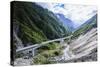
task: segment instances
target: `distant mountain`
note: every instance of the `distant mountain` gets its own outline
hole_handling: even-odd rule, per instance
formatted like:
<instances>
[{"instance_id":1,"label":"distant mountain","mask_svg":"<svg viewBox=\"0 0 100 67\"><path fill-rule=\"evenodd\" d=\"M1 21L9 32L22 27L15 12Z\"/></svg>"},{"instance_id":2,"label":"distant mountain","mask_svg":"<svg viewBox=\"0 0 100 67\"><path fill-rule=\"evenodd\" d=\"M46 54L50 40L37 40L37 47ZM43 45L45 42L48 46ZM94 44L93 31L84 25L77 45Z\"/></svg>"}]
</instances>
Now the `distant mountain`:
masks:
<instances>
[{"instance_id":1,"label":"distant mountain","mask_svg":"<svg viewBox=\"0 0 100 67\"><path fill-rule=\"evenodd\" d=\"M64 16L63 14L58 13L56 14L57 16L61 22L61 23L67 30L72 31L74 30L74 26L72 25L74 25L72 21Z\"/></svg>"},{"instance_id":2,"label":"distant mountain","mask_svg":"<svg viewBox=\"0 0 100 67\"><path fill-rule=\"evenodd\" d=\"M84 23L85 24L83 24L79 27L84 27L86 25L94 25L94 24L96 25L92 27L96 27L95 26L97 27L97 14L95 15Z\"/></svg>"},{"instance_id":3,"label":"distant mountain","mask_svg":"<svg viewBox=\"0 0 100 67\"><path fill-rule=\"evenodd\" d=\"M82 34L84 34L89 31L93 28L96 28L97 26L97 14L95 15L91 18L88 20L83 24L75 31L74 30L73 37L73 38L77 37Z\"/></svg>"}]
</instances>

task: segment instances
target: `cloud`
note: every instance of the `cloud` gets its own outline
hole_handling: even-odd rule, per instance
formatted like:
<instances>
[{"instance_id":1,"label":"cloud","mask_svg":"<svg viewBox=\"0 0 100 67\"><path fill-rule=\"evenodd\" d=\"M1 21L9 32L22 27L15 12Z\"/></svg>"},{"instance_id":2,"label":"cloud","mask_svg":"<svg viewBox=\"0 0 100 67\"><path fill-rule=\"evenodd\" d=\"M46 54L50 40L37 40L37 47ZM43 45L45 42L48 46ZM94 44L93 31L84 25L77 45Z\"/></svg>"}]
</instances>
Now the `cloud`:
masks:
<instances>
[{"instance_id":1,"label":"cloud","mask_svg":"<svg viewBox=\"0 0 100 67\"><path fill-rule=\"evenodd\" d=\"M76 5L68 4L54 3L37 3L40 5L44 8L46 8L51 11L55 13L60 13L64 15L65 17L70 19L74 22L75 26L80 26L82 24L86 21L97 13L97 10L96 6L92 6L88 5L90 6L86 5Z\"/></svg>"}]
</instances>

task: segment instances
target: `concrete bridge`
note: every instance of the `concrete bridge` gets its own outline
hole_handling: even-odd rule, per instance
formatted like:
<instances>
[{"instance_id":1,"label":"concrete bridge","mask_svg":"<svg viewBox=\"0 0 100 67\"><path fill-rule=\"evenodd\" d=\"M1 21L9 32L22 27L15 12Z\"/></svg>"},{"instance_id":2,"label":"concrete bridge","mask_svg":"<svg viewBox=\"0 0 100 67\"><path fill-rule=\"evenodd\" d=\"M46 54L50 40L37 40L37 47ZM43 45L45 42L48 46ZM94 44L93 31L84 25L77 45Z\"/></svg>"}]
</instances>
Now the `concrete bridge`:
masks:
<instances>
[{"instance_id":1,"label":"concrete bridge","mask_svg":"<svg viewBox=\"0 0 100 67\"><path fill-rule=\"evenodd\" d=\"M16 50L16 53L22 53L27 54L31 53L32 56L36 55L35 54L35 50L40 47L43 46L44 46L50 43L55 42L60 42L60 43L63 47L66 39L68 39L68 41L70 41L72 36L71 34L70 36L62 38L52 40L43 42L39 44L35 44L31 46L29 46L22 48Z\"/></svg>"}]
</instances>

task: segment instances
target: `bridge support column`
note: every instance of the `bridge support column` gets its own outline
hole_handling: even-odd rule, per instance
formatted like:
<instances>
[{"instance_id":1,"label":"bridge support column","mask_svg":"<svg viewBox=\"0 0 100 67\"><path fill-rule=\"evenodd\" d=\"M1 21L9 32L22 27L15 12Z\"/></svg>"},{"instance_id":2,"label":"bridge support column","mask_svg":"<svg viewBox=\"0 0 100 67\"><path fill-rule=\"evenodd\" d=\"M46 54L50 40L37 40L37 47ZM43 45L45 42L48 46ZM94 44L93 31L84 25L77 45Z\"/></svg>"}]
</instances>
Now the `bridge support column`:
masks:
<instances>
[{"instance_id":1,"label":"bridge support column","mask_svg":"<svg viewBox=\"0 0 100 67\"><path fill-rule=\"evenodd\" d=\"M34 57L35 53L35 49L32 49L32 54Z\"/></svg>"},{"instance_id":2,"label":"bridge support column","mask_svg":"<svg viewBox=\"0 0 100 67\"><path fill-rule=\"evenodd\" d=\"M61 46L63 43L64 45L64 40L62 38L60 41Z\"/></svg>"},{"instance_id":3,"label":"bridge support column","mask_svg":"<svg viewBox=\"0 0 100 67\"><path fill-rule=\"evenodd\" d=\"M66 46L68 44L66 43L65 43L64 39L61 39L60 43L62 46Z\"/></svg>"}]
</instances>

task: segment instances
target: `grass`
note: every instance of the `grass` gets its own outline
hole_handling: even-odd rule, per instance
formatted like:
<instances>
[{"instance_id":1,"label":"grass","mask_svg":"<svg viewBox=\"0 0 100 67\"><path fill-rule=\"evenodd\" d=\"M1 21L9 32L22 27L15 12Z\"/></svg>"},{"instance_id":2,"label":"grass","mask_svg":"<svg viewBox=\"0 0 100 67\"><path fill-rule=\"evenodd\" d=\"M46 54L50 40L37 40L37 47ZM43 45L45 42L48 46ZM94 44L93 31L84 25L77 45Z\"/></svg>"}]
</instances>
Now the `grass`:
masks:
<instances>
[{"instance_id":1,"label":"grass","mask_svg":"<svg viewBox=\"0 0 100 67\"><path fill-rule=\"evenodd\" d=\"M44 47L45 49L42 48L40 48L38 52L40 53L33 57L33 64L50 64L50 63L54 63L49 61L49 59L50 57L55 57L56 56L62 55L63 53L61 49L61 45L59 45L58 43L49 44L47 50L46 47ZM52 46L50 47L50 46ZM49 47L50 47L50 48ZM51 47L52 47L52 48ZM49 49L48 49L49 48Z\"/></svg>"}]
</instances>

